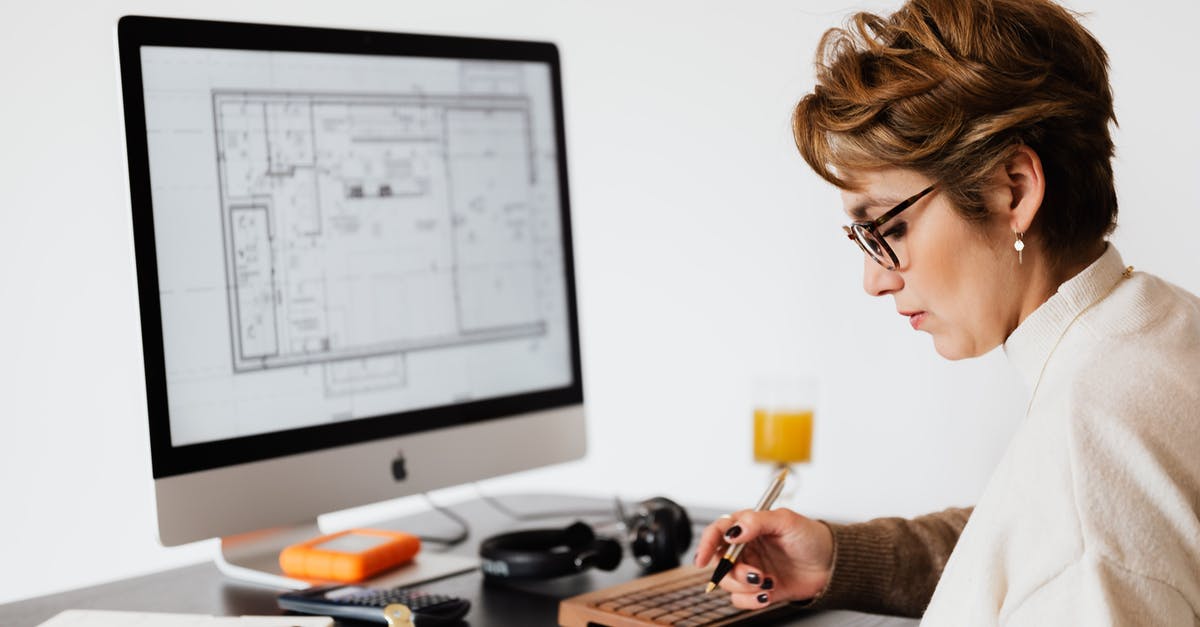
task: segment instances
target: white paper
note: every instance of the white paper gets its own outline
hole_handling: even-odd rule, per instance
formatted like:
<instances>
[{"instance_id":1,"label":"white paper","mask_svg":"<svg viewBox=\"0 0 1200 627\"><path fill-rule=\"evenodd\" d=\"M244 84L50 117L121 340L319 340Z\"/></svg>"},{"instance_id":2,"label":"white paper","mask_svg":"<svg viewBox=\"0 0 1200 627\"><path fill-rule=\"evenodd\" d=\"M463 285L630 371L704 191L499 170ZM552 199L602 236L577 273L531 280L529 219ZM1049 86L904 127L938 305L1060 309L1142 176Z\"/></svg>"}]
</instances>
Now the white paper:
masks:
<instances>
[{"instance_id":1,"label":"white paper","mask_svg":"<svg viewBox=\"0 0 1200 627\"><path fill-rule=\"evenodd\" d=\"M65 610L38 627L331 627L334 623L331 617L263 616L219 617L206 615L92 610Z\"/></svg>"}]
</instances>

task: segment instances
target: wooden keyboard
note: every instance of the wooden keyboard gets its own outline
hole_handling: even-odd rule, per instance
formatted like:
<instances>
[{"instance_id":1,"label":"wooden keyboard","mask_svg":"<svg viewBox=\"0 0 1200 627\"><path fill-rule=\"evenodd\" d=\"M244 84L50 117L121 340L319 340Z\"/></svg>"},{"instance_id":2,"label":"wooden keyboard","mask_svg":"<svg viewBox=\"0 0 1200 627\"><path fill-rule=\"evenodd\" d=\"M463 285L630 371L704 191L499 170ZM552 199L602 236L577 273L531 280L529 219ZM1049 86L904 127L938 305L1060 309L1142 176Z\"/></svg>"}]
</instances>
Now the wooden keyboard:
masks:
<instances>
[{"instance_id":1,"label":"wooden keyboard","mask_svg":"<svg viewBox=\"0 0 1200 627\"><path fill-rule=\"evenodd\" d=\"M634 627L639 626L710 627L757 624L774 620L801 612L784 602L753 610L736 609L730 602L728 593L719 588L706 596L703 591L713 571L686 565L677 568L637 579L633 581L566 599L559 604L558 624L563 627Z\"/></svg>"}]
</instances>

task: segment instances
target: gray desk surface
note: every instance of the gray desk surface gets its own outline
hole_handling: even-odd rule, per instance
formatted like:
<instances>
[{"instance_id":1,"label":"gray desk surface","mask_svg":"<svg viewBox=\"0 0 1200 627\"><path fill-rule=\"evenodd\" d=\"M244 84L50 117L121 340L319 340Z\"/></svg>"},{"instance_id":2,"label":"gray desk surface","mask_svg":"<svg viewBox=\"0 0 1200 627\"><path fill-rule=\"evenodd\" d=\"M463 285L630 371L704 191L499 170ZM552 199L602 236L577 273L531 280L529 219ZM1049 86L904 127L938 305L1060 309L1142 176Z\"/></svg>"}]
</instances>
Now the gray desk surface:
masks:
<instances>
[{"instance_id":1,"label":"gray desk surface","mask_svg":"<svg viewBox=\"0 0 1200 627\"><path fill-rule=\"evenodd\" d=\"M0 606L0 626L20 627L36 625L69 608L235 615L282 615L275 603L276 590L239 583L225 578L211 562L13 603ZM423 589L470 598L473 607L465 620L470 627L531 626L556 625L558 600L579 593L627 581L639 574L631 559L624 559L617 570L610 572L594 571L549 581L505 586L485 583L478 571L420 585ZM453 549L453 553L474 554L481 539L496 533L521 528L560 526L576 518L599 524L606 516L594 515L565 518L551 517L515 520L484 500L475 499L458 504L450 508L471 522L471 537ZM500 498L507 510L526 515L573 510L604 512L611 504L602 499L544 495L516 495ZM918 624L916 620L839 611L814 613L792 619L784 624L811 627L910 627ZM413 533L446 536L456 531L453 523L435 511L416 514L387 524ZM713 512L691 511L703 523L706 515L715 516ZM436 545L428 544L426 550L435 550Z\"/></svg>"}]
</instances>

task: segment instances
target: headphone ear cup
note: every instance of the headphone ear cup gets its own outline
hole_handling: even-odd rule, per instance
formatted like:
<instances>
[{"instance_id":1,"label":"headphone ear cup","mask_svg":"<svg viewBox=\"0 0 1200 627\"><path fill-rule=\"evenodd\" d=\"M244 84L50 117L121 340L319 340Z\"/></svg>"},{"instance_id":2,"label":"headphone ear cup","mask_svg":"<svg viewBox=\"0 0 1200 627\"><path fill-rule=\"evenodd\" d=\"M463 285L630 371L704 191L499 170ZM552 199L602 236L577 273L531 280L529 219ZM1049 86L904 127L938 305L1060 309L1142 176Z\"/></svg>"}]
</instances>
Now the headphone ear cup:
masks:
<instances>
[{"instance_id":1,"label":"headphone ear cup","mask_svg":"<svg viewBox=\"0 0 1200 627\"><path fill-rule=\"evenodd\" d=\"M663 499L668 505L673 514L673 529L672 538L674 542L674 551L676 558L681 557L688 549L691 545L693 540L693 528L692 523L686 509L674 502L667 499Z\"/></svg>"},{"instance_id":2,"label":"headphone ear cup","mask_svg":"<svg viewBox=\"0 0 1200 627\"><path fill-rule=\"evenodd\" d=\"M690 519L685 509L669 499L662 497L655 497L640 504L646 511L646 515L638 517L632 526L632 550L647 572L655 572L679 566L681 556L692 543L692 531Z\"/></svg>"},{"instance_id":3,"label":"headphone ear cup","mask_svg":"<svg viewBox=\"0 0 1200 627\"><path fill-rule=\"evenodd\" d=\"M650 547L651 564L648 570L657 571L673 568L679 565L679 556L675 553L676 542L673 536L675 532L675 518L668 509L658 509L651 513L654 531Z\"/></svg>"}]
</instances>

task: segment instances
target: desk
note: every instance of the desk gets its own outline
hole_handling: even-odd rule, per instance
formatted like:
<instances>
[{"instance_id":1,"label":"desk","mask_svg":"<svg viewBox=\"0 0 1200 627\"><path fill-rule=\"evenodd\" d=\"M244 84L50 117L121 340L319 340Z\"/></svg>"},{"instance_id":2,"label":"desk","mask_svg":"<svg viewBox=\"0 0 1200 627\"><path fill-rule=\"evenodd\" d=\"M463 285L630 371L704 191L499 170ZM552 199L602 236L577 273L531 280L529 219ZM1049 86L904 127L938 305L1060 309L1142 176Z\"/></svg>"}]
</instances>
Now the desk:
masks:
<instances>
[{"instance_id":1,"label":"desk","mask_svg":"<svg viewBox=\"0 0 1200 627\"><path fill-rule=\"evenodd\" d=\"M67 608L239 615L246 614L277 615L282 613L275 604L276 590L241 583L225 578L212 563L203 563L149 575L7 604L0 606L0 624L9 627L33 627ZM594 571L549 581L510 586L486 584L478 571L420 585L423 589L465 597L473 603L466 620L471 627L523 627L556 625L558 600L568 596L630 580L638 574L637 566L626 556L616 571L608 572ZM471 522L471 537L449 552L474 555L481 540L489 535L518 528L563 526L573 518L551 518L516 521L486 501L477 498L449 508ZM570 510L604 512L612 505L604 499L542 495L514 495L501 498L504 508L523 514ZM917 620L840 611L816 613L786 624L808 627L913 627ZM427 511L390 522L385 526L402 528L413 533L440 536L450 535L457 527L438 512ZM697 518L714 518L719 513L688 510ZM577 517L592 523L603 522L603 515ZM437 545L427 544L425 550L435 550Z\"/></svg>"}]
</instances>

